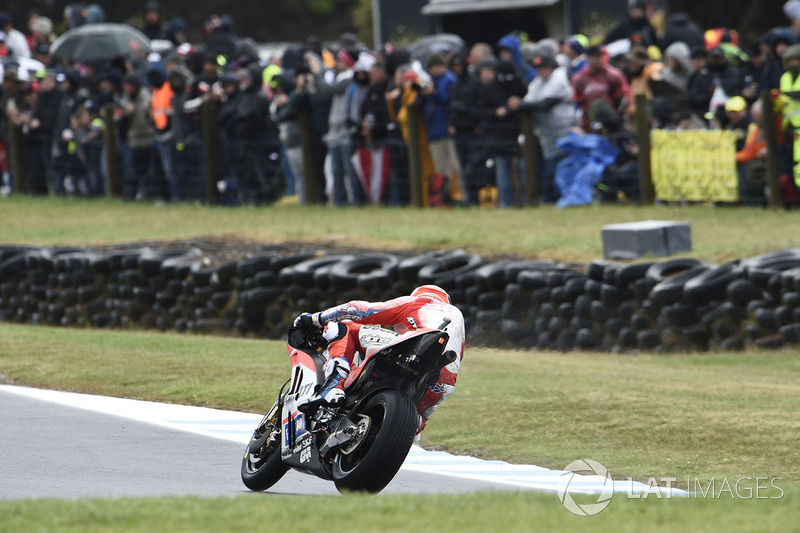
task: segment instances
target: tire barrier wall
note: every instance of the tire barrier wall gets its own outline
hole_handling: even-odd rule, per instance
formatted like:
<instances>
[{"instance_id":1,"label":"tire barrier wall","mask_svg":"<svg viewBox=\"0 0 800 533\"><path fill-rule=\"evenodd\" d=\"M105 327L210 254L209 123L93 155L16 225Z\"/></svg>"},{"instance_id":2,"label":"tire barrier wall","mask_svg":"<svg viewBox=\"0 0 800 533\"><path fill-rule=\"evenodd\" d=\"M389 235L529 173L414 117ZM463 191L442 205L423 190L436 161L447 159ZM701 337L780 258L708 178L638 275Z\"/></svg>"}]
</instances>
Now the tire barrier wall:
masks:
<instances>
[{"instance_id":1,"label":"tire barrier wall","mask_svg":"<svg viewBox=\"0 0 800 533\"><path fill-rule=\"evenodd\" d=\"M264 252L211 265L203 251L195 247L101 251L79 248L0 247L0 321L80 327L150 329L282 339L293 316L355 299L378 301L406 295L418 284L435 283L446 289L465 316L470 345L568 351L574 350L627 352L644 351L675 352L742 349L752 346L765 349L800 343L800 249L788 249L714 266L696 259L683 258L628 264L597 260L583 266L567 266L544 260L509 260L489 262L465 251L438 251L405 258L383 253L340 254L316 252L292 253Z\"/></svg>"}]
</instances>

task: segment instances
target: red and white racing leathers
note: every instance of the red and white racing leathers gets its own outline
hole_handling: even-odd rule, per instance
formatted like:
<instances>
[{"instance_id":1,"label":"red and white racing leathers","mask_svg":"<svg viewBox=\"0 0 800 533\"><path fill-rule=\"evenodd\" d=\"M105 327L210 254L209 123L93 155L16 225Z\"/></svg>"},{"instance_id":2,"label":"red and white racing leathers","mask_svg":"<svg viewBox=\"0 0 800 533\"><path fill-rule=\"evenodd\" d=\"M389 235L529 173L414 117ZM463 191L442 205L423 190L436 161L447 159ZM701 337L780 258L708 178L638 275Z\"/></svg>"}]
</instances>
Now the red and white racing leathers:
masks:
<instances>
[{"instance_id":1,"label":"red and white racing leathers","mask_svg":"<svg viewBox=\"0 0 800 533\"><path fill-rule=\"evenodd\" d=\"M458 308L426 296L406 296L387 301L373 303L362 301L352 301L320 312L319 320L323 325L329 322L343 322L348 328L347 334L338 340L334 340L327 346L330 359L345 358L353 368L355 353L365 354L367 345L387 343L385 339L373 339L377 332L374 328L360 328L361 324L392 326L395 332L401 334L423 328L436 330L447 318L451 321L444 329L449 335L449 340L445 349L454 351L459 355L456 360L443 368L438 381L432 385L417 405L417 410L423 418L421 428L433 413L437 406L448 396L454 392L456 380L465 346L465 328L463 316Z\"/></svg>"}]
</instances>

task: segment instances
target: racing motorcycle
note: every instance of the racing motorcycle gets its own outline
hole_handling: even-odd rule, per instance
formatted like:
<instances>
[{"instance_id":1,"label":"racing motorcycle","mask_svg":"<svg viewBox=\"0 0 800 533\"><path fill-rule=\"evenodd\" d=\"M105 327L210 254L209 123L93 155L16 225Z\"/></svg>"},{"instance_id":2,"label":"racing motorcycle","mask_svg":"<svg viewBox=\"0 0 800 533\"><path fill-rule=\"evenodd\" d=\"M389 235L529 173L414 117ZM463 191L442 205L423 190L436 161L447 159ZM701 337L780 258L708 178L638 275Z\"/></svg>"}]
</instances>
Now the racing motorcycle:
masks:
<instances>
[{"instance_id":1,"label":"racing motorcycle","mask_svg":"<svg viewBox=\"0 0 800 533\"><path fill-rule=\"evenodd\" d=\"M320 330L297 327L290 327L287 346L292 366L291 378L281 387L276 400L256 428L244 453L240 474L245 485L253 491L263 491L277 483L290 468L333 481L339 491L380 492L396 475L411 448L419 421L415 406L428 388L437 381L443 367L456 360L457 353L445 349L449 336L443 329L450 320L446 320L437 330L423 329L400 335L390 342L367 348L363 362L351 371L344 384L345 402L337 407L329 406L317 395L324 385L325 341Z\"/></svg>"}]
</instances>

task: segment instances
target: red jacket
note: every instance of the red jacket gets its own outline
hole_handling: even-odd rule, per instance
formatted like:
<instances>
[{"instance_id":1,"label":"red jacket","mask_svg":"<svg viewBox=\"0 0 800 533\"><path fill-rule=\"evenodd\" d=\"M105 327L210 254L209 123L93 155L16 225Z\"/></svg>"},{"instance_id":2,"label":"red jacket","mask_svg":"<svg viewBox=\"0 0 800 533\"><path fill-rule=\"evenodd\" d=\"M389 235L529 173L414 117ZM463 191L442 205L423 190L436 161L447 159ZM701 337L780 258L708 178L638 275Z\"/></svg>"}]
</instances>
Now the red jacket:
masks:
<instances>
[{"instance_id":1,"label":"red jacket","mask_svg":"<svg viewBox=\"0 0 800 533\"><path fill-rule=\"evenodd\" d=\"M588 66L576 74L572 80L574 91L574 101L580 105L583 111L583 128L589 132L590 122L588 115L589 108L592 102L599 98L605 100L611 105L612 109L619 110L623 99L629 104L631 100L630 87L624 75L616 68L609 66L605 66L598 71L594 71Z\"/></svg>"}]
</instances>

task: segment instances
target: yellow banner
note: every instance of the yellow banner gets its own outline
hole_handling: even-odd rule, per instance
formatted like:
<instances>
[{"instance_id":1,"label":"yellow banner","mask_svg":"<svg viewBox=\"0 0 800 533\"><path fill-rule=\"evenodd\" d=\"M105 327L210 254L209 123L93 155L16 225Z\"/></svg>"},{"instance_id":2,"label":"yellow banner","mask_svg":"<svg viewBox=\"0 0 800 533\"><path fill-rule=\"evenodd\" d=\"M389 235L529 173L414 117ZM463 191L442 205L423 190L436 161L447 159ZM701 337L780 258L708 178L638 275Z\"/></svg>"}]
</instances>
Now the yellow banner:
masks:
<instances>
[{"instance_id":1,"label":"yellow banner","mask_svg":"<svg viewBox=\"0 0 800 533\"><path fill-rule=\"evenodd\" d=\"M735 153L735 137L733 132L716 130L683 131L661 130L651 130L651 158L652 178L657 198L664 201L697 201L738 202L738 178Z\"/></svg>"}]
</instances>

